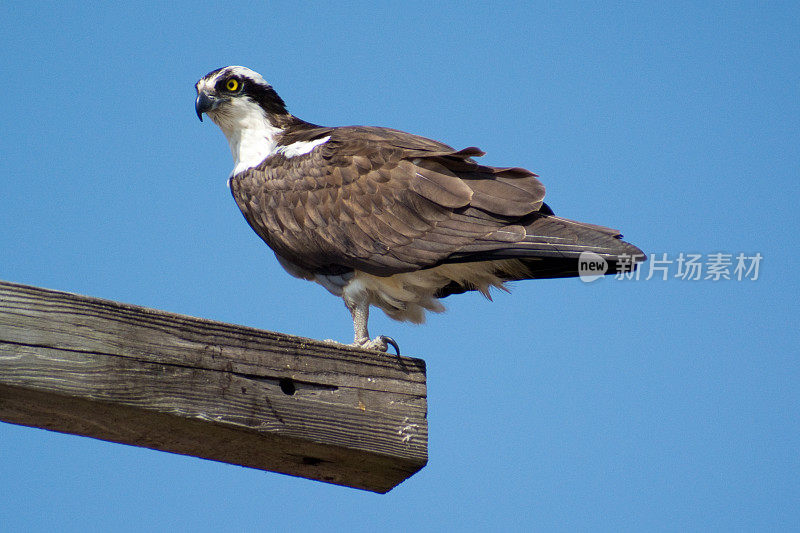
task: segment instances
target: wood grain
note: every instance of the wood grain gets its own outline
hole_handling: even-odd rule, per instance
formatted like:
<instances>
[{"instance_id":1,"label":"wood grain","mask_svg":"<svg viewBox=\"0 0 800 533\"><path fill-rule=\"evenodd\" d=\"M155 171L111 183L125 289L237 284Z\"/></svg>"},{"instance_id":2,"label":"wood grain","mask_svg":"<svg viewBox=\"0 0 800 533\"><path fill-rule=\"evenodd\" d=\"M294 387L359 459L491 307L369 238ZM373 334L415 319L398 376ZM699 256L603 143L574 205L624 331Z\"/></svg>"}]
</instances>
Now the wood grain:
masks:
<instances>
[{"instance_id":1,"label":"wood grain","mask_svg":"<svg viewBox=\"0 0 800 533\"><path fill-rule=\"evenodd\" d=\"M393 356L88 297L0 281L0 420L289 474L384 493L424 466L427 461L427 408L425 363L419 359Z\"/></svg>"}]
</instances>

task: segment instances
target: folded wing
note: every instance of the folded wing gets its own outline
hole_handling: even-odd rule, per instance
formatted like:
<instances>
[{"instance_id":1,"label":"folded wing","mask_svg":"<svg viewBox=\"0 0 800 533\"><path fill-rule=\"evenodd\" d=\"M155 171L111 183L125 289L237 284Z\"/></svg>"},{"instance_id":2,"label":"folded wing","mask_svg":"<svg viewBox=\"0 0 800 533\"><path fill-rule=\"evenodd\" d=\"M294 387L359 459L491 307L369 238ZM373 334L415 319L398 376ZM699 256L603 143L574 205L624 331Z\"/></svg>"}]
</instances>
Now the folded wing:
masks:
<instances>
[{"instance_id":1,"label":"folded wing","mask_svg":"<svg viewBox=\"0 0 800 533\"><path fill-rule=\"evenodd\" d=\"M278 255L311 272L336 273L354 269L381 276L428 268L442 264L519 259L528 268L512 278L577 276L577 258L582 251L593 251L614 265L624 255L642 254L639 249L621 240L616 230L556 217L544 201L545 188L533 173L521 168L499 168L480 165L471 158L484 154L477 147L457 151L442 143L387 128L347 127L304 130L304 140L331 136L329 140L306 155L287 158L280 154L268 158L261 165L232 177L231 190L247 221Z\"/></svg>"}]
</instances>

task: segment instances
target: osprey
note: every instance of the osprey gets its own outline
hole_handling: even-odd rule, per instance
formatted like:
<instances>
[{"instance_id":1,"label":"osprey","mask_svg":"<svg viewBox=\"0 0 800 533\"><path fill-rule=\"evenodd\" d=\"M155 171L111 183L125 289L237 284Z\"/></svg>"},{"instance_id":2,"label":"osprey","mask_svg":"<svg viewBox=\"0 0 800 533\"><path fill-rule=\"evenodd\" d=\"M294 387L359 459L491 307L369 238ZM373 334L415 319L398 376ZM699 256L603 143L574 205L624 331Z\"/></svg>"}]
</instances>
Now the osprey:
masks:
<instances>
[{"instance_id":1,"label":"osprey","mask_svg":"<svg viewBox=\"0 0 800 533\"><path fill-rule=\"evenodd\" d=\"M609 264L608 274L627 264L630 269L645 258L640 249L623 241L616 230L557 217L544 201L545 189L535 174L522 168L498 168L478 164L473 158L485 154L475 147L458 150L436 141L389 128L356 126L324 127L306 122L289 113L283 101L261 75L242 66L230 66L211 71L197 82L196 112L201 121L204 112L219 126L229 142L235 164L228 183L235 200L249 225L273 250L280 264L293 276L317 282L343 300L353 317L355 346L385 351L390 343L400 353L395 341L383 335L370 340L367 324L370 305L378 307L395 320L423 323L425 311L442 312L441 297L476 290L488 297L490 287L504 288L504 281L578 276L580 253L593 251Z\"/></svg>"}]
</instances>

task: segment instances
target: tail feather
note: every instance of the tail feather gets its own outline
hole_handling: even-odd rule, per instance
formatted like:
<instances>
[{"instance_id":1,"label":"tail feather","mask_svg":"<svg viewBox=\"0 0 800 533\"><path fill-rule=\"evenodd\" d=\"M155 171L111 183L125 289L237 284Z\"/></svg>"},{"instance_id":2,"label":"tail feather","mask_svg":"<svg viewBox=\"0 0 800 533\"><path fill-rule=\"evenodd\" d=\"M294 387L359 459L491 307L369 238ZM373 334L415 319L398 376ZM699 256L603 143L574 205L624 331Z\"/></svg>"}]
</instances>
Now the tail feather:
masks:
<instances>
[{"instance_id":1,"label":"tail feather","mask_svg":"<svg viewBox=\"0 0 800 533\"><path fill-rule=\"evenodd\" d=\"M583 252L594 252L608 263L606 274L614 274L623 269L631 270L646 259L646 255L637 247L623 240L619 231L606 227L575 221L549 214L540 214L526 223L503 228L481 239L475 241L449 258L447 262L464 262L511 259L521 260L530 272L509 279L572 277L579 275L579 258ZM520 235L524 229L524 238L510 239L510 235Z\"/></svg>"}]
</instances>

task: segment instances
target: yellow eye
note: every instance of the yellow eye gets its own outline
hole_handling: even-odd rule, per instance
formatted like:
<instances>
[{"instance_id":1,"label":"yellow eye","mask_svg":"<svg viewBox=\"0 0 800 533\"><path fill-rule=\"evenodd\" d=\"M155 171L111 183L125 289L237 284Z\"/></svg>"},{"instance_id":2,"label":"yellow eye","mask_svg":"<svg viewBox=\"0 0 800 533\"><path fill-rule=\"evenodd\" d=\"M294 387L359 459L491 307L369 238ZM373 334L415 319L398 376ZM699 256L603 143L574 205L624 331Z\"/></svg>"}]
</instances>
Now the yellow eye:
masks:
<instances>
[{"instance_id":1,"label":"yellow eye","mask_svg":"<svg viewBox=\"0 0 800 533\"><path fill-rule=\"evenodd\" d=\"M240 85L238 81L235 79L229 79L226 83L226 89L229 91L234 92L238 90Z\"/></svg>"}]
</instances>

